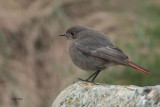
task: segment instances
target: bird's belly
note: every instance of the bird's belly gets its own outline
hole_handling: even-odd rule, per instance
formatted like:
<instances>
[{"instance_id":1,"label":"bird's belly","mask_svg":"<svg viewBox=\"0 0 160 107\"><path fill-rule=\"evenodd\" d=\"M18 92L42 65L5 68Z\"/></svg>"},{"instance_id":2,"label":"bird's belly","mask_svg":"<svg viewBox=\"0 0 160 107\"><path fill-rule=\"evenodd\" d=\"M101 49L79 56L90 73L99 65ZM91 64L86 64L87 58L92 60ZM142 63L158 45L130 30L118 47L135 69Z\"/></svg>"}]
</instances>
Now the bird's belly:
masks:
<instances>
[{"instance_id":1,"label":"bird's belly","mask_svg":"<svg viewBox=\"0 0 160 107\"><path fill-rule=\"evenodd\" d=\"M90 56L85 54L80 51L74 51L74 54L73 52L71 53L70 54L71 58L75 65L79 66L78 67L87 71L93 71L102 70L106 68L108 64L106 63L108 62L102 59Z\"/></svg>"}]
</instances>

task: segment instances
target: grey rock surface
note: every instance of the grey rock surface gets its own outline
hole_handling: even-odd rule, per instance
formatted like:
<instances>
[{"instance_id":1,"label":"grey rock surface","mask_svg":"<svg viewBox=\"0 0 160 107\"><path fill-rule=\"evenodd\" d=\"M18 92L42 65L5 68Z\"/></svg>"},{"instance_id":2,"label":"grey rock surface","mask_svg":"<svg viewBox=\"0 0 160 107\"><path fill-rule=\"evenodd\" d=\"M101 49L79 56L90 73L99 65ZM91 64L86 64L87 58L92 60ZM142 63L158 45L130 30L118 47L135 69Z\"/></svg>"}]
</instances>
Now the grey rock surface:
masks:
<instances>
[{"instance_id":1,"label":"grey rock surface","mask_svg":"<svg viewBox=\"0 0 160 107\"><path fill-rule=\"evenodd\" d=\"M160 85L154 86L139 87L137 86L131 85L127 86L117 85L101 84L97 84L86 82L79 81L71 85L62 91L58 96L53 103L52 107L160 107Z\"/></svg>"}]
</instances>

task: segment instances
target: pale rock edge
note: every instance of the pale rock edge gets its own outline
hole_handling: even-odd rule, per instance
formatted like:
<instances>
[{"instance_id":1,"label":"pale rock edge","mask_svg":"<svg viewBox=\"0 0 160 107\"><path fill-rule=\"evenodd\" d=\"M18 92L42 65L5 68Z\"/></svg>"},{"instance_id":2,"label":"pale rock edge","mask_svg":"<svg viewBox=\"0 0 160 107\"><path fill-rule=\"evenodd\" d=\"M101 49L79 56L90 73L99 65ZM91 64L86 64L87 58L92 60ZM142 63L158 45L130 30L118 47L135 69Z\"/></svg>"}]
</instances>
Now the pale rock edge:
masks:
<instances>
[{"instance_id":1,"label":"pale rock edge","mask_svg":"<svg viewBox=\"0 0 160 107\"><path fill-rule=\"evenodd\" d=\"M53 103L52 107L160 107L160 85L154 86L139 87L137 86L131 85L127 86L119 85L99 84L97 84L86 82L79 81L71 85L62 91L58 96Z\"/></svg>"}]
</instances>

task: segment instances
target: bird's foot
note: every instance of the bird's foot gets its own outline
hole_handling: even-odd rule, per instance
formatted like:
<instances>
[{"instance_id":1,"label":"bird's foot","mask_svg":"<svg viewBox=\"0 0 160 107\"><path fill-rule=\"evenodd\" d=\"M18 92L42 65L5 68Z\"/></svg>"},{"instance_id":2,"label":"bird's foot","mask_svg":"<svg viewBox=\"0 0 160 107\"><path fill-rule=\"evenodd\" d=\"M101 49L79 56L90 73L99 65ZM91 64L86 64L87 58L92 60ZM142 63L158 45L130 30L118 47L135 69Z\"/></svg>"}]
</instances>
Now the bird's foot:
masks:
<instances>
[{"instance_id":1,"label":"bird's foot","mask_svg":"<svg viewBox=\"0 0 160 107\"><path fill-rule=\"evenodd\" d=\"M83 80L85 79L78 78L78 80L86 82L95 83L94 81L90 81L87 79Z\"/></svg>"}]
</instances>

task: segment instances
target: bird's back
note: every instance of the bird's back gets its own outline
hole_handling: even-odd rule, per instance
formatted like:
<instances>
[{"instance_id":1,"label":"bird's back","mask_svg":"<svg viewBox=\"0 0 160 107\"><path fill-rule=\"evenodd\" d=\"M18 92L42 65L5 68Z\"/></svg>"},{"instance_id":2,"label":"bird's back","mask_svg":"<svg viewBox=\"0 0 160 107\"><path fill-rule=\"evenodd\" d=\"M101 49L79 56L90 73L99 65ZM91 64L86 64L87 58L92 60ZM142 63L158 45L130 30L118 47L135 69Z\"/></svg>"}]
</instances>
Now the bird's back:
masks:
<instances>
[{"instance_id":1,"label":"bird's back","mask_svg":"<svg viewBox=\"0 0 160 107\"><path fill-rule=\"evenodd\" d=\"M99 31L92 29L89 30L80 32L78 35L82 35L80 36L79 37L76 41L78 43L86 45L91 45L97 47L98 46L99 47L114 46L115 46L113 42L104 34Z\"/></svg>"}]
</instances>

